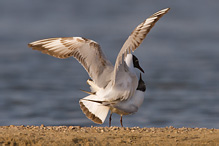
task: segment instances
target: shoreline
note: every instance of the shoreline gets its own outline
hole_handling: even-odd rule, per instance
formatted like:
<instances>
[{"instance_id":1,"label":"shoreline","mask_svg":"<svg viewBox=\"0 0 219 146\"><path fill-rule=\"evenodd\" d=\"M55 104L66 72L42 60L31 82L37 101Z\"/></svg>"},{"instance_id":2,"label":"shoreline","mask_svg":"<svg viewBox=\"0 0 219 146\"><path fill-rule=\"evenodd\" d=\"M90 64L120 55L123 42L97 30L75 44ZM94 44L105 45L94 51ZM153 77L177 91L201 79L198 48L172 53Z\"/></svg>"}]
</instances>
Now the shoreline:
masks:
<instances>
[{"instance_id":1,"label":"shoreline","mask_svg":"<svg viewBox=\"0 0 219 146\"><path fill-rule=\"evenodd\" d=\"M69 126L43 126L45 125L37 126L17 126L11 125L9 126L0 126L0 145L140 145L138 144L145 145L202 145L219 145L219 129L195 128L175 128L171 126L163 128L150 128L128 127L91 127Z\"/></svg>"}]
</instances>

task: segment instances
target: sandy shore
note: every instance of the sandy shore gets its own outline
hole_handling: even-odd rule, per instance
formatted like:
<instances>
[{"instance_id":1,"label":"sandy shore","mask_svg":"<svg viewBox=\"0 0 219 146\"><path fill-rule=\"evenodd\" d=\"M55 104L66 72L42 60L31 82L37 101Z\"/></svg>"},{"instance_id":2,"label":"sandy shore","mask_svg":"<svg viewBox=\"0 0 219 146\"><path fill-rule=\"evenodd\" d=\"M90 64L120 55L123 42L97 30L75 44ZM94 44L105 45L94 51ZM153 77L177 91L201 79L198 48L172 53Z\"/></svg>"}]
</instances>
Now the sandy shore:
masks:
<instances>
[{"instance_id":1,"label":"sandy shore","mask_svg":"<svg viewBox=\"0 0 219 146\"><path fill-rule=\"evenodd\" d=\"M219 145L219 129L195 128L176 128L172 127L160 128L142 128L134 127L130 128L126 127L123 128L119 127L90 127L68 126L43 126L45 125L37 126L17 126L12 125L8 126L0 126L0 145L140 145L138 144L145 145Z\"/></svg>"}]
</instances>

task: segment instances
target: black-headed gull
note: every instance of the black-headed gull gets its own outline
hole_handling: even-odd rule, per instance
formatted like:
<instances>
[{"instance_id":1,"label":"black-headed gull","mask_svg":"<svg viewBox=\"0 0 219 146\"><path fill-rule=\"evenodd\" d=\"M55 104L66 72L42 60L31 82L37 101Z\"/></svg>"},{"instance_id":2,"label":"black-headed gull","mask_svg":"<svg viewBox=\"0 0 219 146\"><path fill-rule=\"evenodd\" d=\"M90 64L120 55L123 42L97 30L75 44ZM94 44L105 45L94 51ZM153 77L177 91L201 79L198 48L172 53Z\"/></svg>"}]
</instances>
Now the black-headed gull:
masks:
<instances>
[{"instance_id":1,"label":"black-headed gull","mask_svg":"<svg viewBox=\"0 0 219 146\"><path fill-rule=\"evenodd\" d=\"M94 122L100 124L104 122L109 110L111 111L110 118L110 124L112 112L121 115L120 121L122 126L122 115L125 115L136 112L143 101L144 95L144 88L145 86L143 81L140 76L139 82L134 68L137 68L143 72L143 70L140 66L138 60L135 56L131 54L131 50L133 53L136 49L142 42L148 33L158 20L165 14L169 11L169 8L166 8L155 13L148 18L143 22L137 26L128 38L122 47L118 55L114 67L111 63L105 56L102 51L99 44L92 40L81 37L75 37L53 38L45 39L36 41L28 44L33 50L38 50L46 54L62 59L67 58L72 56L78 60L88 73L92 80L88 80L87 82L90 86L92 92L86 92L90 94L90 95L84 98L79 101L81 108L85 115ZM140 99L137 102L133 99L138 98Z\"/></svg>"}]
</instances>

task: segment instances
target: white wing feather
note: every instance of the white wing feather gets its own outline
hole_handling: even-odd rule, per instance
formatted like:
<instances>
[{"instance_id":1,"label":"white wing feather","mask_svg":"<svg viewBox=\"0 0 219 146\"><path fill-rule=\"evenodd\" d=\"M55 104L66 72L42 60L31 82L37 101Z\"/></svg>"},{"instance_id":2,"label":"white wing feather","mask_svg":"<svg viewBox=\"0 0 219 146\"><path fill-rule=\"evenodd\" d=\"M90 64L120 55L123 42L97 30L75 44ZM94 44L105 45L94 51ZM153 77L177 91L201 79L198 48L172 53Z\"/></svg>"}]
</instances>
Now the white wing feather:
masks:
<instances>
[{"instance_id":1,"label":"white wing feather","mask_svg":"<svg viewBox=\"0 0 219 146\"><path fill-rule=\"evenodd\" d=\"M138 80L136 76L137 75L132 75L132 73L130 73L129 69L126 64L124 60L128 53L134 52L137 48L142 42L145 38L146 36L158 20L165 14L169 11L169 8L166 8L155 13L143 22L137 26L128 38L121 49L117 57L115 65L114 70L113 76L112 83L115 88L113 88L121 91L125 94L124 95L121 100L125 100L134 95L135 92L137 87Z\"/></svg>"},{"instance_id":2,"label":"white wing feather","mask_svg":"<svg viewBox=\"0 0 219 146\"><path fill-rule=\"evenodd\" d=\"M66 58L73 56L74 57L78 60L88 73L89 75L93 80L96 85L100 87L105 87L111 79L104 77L107 75L113 72L113 65L109 62L111 61L107 60L101 49L99 44L94 41L87 39L79 37L67 37L65 38L52 38L40 40L28 44L28 46L35 50L41 51L43 53L48 54L55 57L63 59Z\"/></svg>"},{"instance_id":3,"label":"white wing feather","mask_svg":"<svg viewBox=\"0 0 219 146\"><path fill-rule=\"evenodd\" d=\"M143 22L137 26L128 38L122 47L117 57L114 69L114 80L116 85L116 83L118 74L120 71L120 67L124 68L124 58L126 57L127 53L131 53L131 51L134 52L139 46L145 38L146 36L158 20L165 14L169 11L169 8L168 8L161 10L155 13L148 18Z\"/></svg>"}]
</instances>

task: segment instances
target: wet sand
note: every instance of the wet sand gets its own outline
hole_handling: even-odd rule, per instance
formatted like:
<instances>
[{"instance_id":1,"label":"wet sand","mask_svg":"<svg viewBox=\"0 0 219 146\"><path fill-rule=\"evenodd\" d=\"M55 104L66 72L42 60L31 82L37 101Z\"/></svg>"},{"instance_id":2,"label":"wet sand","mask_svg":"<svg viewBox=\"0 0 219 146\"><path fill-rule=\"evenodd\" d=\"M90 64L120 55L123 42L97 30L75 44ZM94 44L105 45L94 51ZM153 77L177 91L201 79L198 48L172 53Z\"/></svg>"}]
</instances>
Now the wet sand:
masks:
<instances>
[{"instance_id":1,"label":"wet sand","mask_svg":"<svg viewBox=\"0 0 219 146\"><path fill-rule=\"evenodd\" d=\"M17 126L11 125L9 126L0 126L0 145L219 145L219 129L195 128L178 128L170 127L160 128L156 128L122 127L91 127L69 126L43 126L45 125L37 126Z\"/></svg>"}]
</instances>

